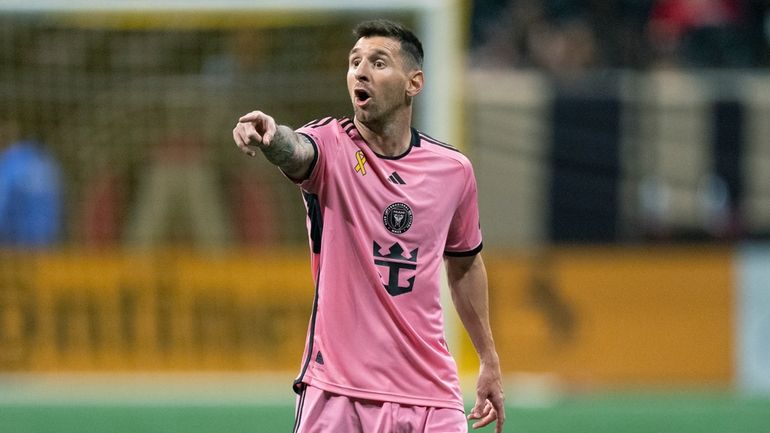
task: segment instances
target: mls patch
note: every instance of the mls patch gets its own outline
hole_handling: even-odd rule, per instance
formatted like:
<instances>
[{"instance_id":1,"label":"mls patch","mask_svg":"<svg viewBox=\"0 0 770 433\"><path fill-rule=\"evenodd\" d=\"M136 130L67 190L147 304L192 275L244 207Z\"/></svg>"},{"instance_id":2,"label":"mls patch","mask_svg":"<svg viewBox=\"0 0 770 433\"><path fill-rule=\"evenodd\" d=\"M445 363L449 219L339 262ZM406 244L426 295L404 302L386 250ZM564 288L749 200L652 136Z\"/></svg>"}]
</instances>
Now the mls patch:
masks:
<instances>
[{"instance_id":1,"label":"mls patch","mask_svg":"<svg viewBox=\"0 0 770 433\"><path fill-rule=\"evenodd\" d=\"M410 207L403 203L397 202L388 206L384 212L383 217L383 221L386 228L391 232L395 234L401 234L407 231L411 227L413 220L413 213Z\"/></svg>"}]
</instances>

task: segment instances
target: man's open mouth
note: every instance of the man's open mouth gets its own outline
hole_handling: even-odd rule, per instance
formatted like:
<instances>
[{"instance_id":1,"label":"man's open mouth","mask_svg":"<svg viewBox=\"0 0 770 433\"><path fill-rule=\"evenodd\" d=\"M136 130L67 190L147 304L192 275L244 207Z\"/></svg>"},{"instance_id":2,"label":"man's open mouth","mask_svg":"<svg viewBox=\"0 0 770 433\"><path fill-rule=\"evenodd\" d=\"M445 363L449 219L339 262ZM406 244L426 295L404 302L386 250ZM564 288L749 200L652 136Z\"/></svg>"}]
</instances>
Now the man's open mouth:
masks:
<instances>
[{"instance_id":1,"label":"man's open mouth","mask_svg":"<svg viewBox=\"0 0 770 433\"><path fill-rule=\"evenodd\" d=\"M354 90L354 93L356 101L360 103L364 103L368 101L369 100L371 96L370 95L367 91L360 89L356 89L358 90Z\"/></svg>"}]
</instances>

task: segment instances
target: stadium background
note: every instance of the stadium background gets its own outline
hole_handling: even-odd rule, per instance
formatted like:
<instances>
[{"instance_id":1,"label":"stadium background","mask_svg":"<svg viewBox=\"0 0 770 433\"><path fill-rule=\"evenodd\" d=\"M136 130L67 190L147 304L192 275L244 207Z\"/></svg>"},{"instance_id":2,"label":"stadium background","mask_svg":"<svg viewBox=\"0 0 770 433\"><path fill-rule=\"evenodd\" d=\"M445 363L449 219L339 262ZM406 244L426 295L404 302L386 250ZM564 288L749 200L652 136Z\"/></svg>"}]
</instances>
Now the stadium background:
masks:
<instances>
[{"instance_id":1,"label":"stadium background","mask_svg":"<svg viewBox=\"0 0 770 433\"><path fill-rule=\"evenodd\" d=\"M0 256L0 432L289 432L293 415L290 381L299 363L312 298L302 206L297 191L263 160L245 158L232 146L230 132L237 116L259 106L293 127L324 115L349 115L343 77L352 24L374 15L401 20L424 33L436 34L431 13L452 15L440 59L429 60L428 77L461 62L455 76L419 103L416 127L463 148L474 162L479 183L493 326L505 375L510 417L506 432L770 432L770 244L770 96L767 1L493 1L419 3L385 8L361 2L322 12L301 1L257 7L236 1L212 9L211 2L124 2L136 7L114 7L114 2L7 1L0 10L0 152L20 138L37 139L56 161L60 174L55 183L62 205L53 242L32 246L3 232ZM468 392L473 390L474 352L450 313L450 334ZM711 14L678 15L671 11L688 2ZM453 107L436 122L430 104L448 100Z\"/></svg>"}]
</instances>

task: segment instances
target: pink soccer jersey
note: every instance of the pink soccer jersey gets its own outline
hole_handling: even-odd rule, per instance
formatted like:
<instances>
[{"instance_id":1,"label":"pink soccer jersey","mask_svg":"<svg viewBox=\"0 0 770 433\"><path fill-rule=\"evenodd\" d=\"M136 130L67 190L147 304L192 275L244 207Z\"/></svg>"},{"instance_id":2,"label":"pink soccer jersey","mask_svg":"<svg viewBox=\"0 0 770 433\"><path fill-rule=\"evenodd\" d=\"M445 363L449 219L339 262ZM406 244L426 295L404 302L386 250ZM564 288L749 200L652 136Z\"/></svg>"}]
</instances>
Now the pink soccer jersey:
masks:
<instances>
[{"instance_id":1,"label":"pink soccer jersey","mask_svg":"<svg viewBox=\"0 0 770 433\"><path fill-rule=\"evenodd\" d=\"M308 228L316 292L301 371L295 384L305 383L330 392L357 398L414 405L463 409L456 366L445 341L440 295L440 265L444 256L475 255L481 250L482 242L478 213L476 184L470 160L453 148L413 129L410 149L398 158L376 155L361 138L352 120L325 118L308 124L296 131L311 139L318 152L308 179L300 183L308 213Z\"/></svg>"}]
</instances>

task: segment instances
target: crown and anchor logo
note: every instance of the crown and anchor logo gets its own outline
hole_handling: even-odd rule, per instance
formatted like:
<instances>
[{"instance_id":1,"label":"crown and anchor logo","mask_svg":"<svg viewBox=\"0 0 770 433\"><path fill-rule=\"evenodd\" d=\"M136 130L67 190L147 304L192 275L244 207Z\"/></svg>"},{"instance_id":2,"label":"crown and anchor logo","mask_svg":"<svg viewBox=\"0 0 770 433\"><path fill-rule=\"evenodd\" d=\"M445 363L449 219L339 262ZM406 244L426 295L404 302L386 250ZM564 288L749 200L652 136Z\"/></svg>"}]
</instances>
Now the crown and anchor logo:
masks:
<instances>
[{"instance_id":1,"label":"crown and anchor logo","mask_svg":"<svg viewBox=\"0 0 770 433\"><path fill-rule=\"evenodd\" d=\"M406 280L408 284L407 286L399 286L399 278L401 270L414 271L417 267L417 262L419 247L409 251L409 257L404 256L405 249L397 242L390 247L387 254L381 253L382 247L375 241L373 241L373 247L374 261L376 265L385 266L389 267L388 280L387 284L383 284L387 292L392 296L397 296L406 293L411 292L414 286L415 276L412 276Z\"/></svg>"}]
</instances>

